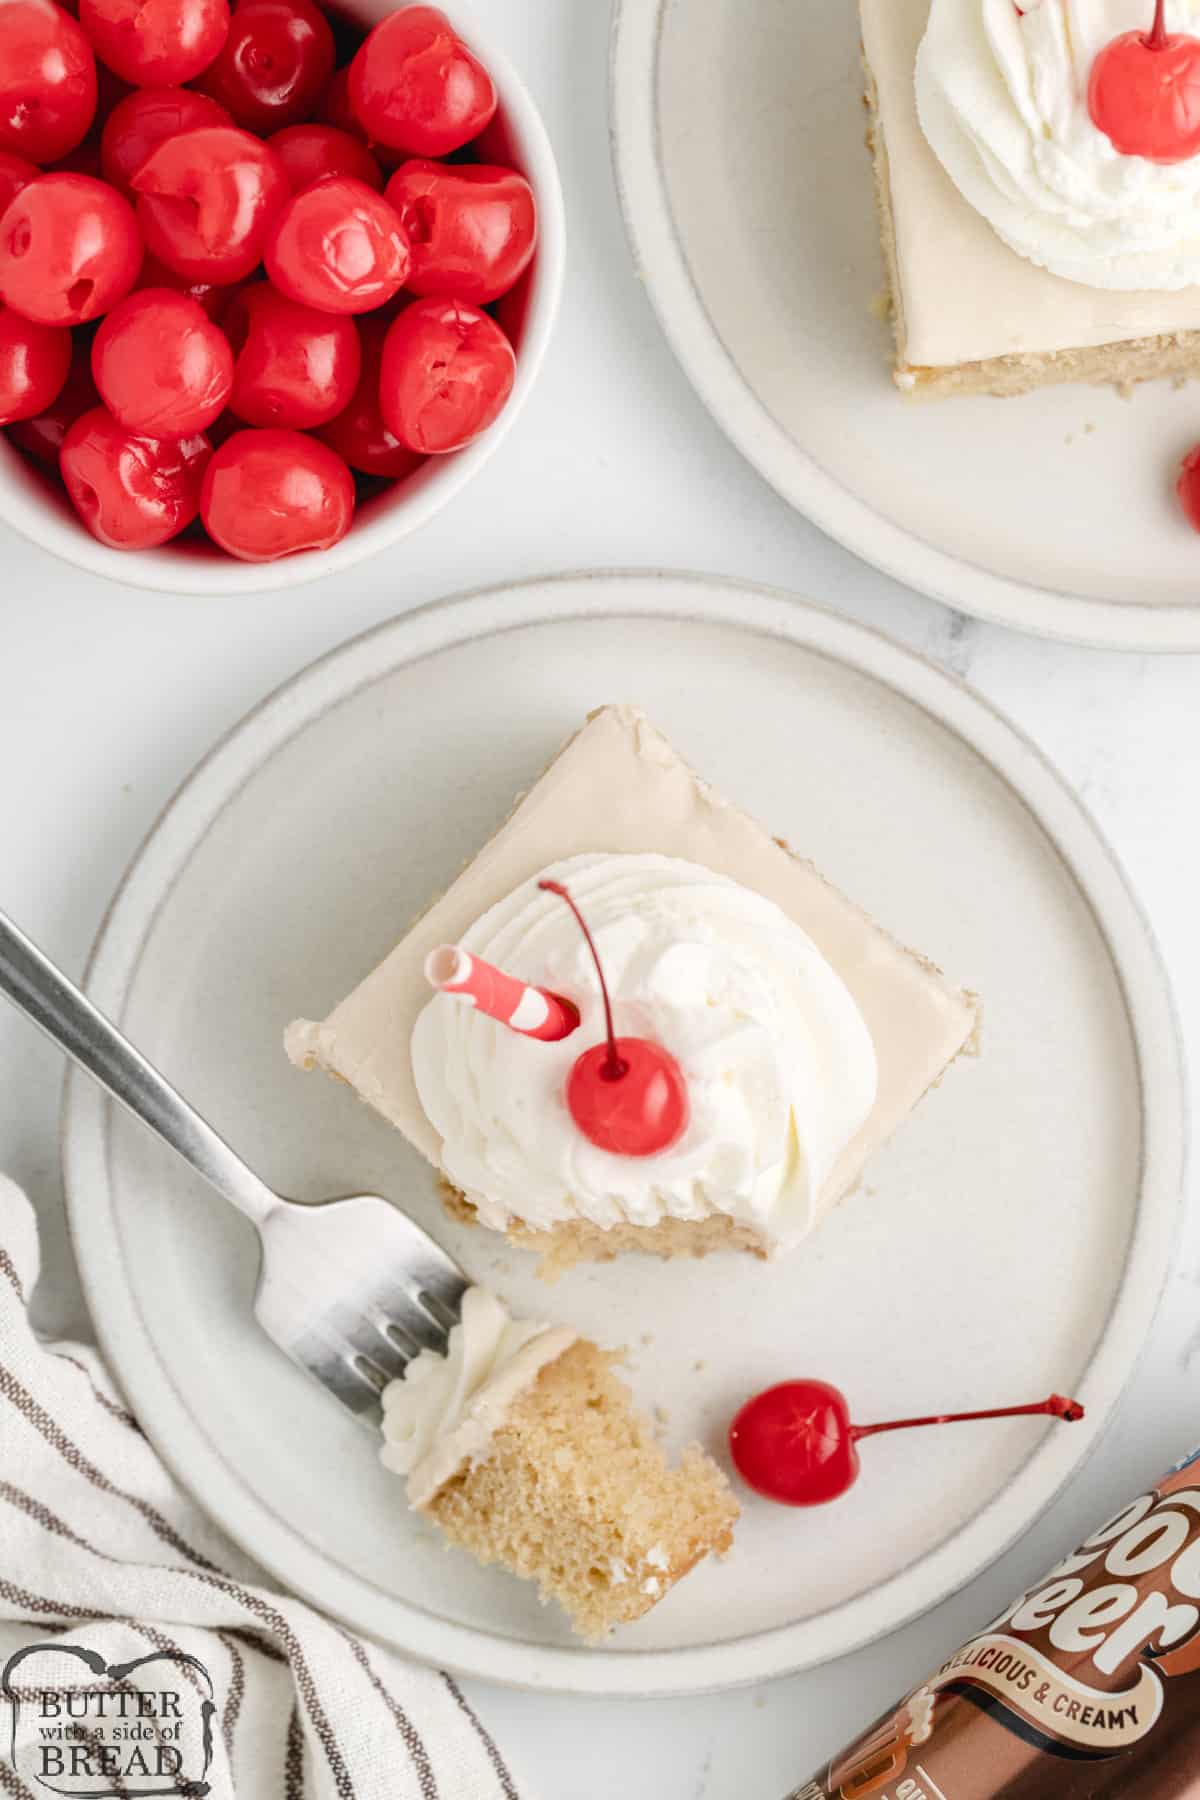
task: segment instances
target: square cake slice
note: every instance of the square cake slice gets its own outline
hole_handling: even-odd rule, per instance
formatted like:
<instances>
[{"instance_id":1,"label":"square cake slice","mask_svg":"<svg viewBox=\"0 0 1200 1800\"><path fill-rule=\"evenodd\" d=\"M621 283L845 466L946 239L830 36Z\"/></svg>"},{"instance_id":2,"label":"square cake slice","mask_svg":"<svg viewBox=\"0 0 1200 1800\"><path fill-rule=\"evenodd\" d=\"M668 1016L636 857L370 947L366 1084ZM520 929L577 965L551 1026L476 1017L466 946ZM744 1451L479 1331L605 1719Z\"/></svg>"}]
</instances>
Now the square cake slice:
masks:
<instances>
[{"instance_id":1,"label":"square cake slice","mask_svg":"<svg viewBox=\"0 0 1200 1800\"><path fill-rule=\"evenodd\" d=\"M472 1288L444 1357L425 1349L384 1392L383 1463L406 1478L410 1505L432 1519L452 1544L538 1584L542 1599L560 1603L581 1635L593 1641L645 1614L707 1555L728 1553L739 1507L720 1468L697 1446L690 1446L674 1470L612 1365L618 1358L565 1328L514 1320L488 1289Z\"/></svg>"},{"instance_id":2,"label":"square cake slice","mask_svg":"<svg viewBox=\"0 0 1200 1800\"><path fill-rule=\"evenodd\" d=\"M544 1271L633 1249L669 1256L736 1247L766 1256L798 1242L857 1181L865 1165L960 1054L974 1048L978 1005L919 954L908 950L760 825L705 784L640 712L610 705L594 713L449 888L323 1024L299 1019L285 1034L291 1060L338 1076L410 1139L442 1175L451 1209L542 1253ZM609 1155L579 1138L563 1099L572 1062L605 1029L595 979L568 912L536 886L547 868L567 872L609 967L617 1021L656 1022L687 1076L692 1108L683 1139L660 1156ZM467 949L577 1002L584 1027L560 1044L526 1038L429 986L424 967L435 948L465 942Z\"/></svg>"},{"instance_id":3,"label":"square cake slice","mask_svg":"<svg viewBox=\"0 0 1200 1800\"><path fill-rule=\"evenodd\" d=\"M903 392L922 398L980 394L1007 396L1066 381L1127 385L1146 379L1200 374L1200 288L1122 289L1064 278L1013 250L961 193L937 156L922 126L916 83L917 56L930 18L931 0L860 0L869 130L896 345L895 380ZM963 0L963 10L982 11L982 0Z\"/></svg>"}]
</instances>

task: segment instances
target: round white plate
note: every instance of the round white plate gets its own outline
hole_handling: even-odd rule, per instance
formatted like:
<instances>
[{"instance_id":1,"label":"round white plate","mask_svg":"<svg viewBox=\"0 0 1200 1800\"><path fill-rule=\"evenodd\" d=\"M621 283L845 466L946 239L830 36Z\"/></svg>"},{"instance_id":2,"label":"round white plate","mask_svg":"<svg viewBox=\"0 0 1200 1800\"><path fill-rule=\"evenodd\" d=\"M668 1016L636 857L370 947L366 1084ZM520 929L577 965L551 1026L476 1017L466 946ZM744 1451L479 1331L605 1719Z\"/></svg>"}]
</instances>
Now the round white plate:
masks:
<instances>
[{"instance_id":1,"label":"round white plate","mask_svg":"<svg viewBox=\"0 0 1200 1800\"><path fill-rule=\"evenodd\" d=\"M874 303L885 287L864 125L856 0L615 0L611 102L615 168L634 256L670 342L702 399L740 450L782 496L865 560L950 605L1028 631L1104 646L1161 650L1200 649L1200 544L1176 507L1169 487L1177 457L1200 437L1200 389L1152 382L1125 400L1110 389L1063 387L1017 399L905 403L890 380L890 328Z\"/></svg>"},{"instance_id":2,"label":"round white plate","mask_svg":"<svg viewBox=\"0 0 1200 1800\"><path fill-rule=\"evenodd\" d=\"M577 577L480 594L398 620L332 654L269 699L202 763L160 820L113 905L90 970L91 992L275 1186L304 1198L362 1188L391 1194L521 1310L569 1321L606 1344L629 1344L638 1397L665 1408L672 1443L699 1438L721 1455L724 1423L749 1392L788 1375L814 1373L841 1384L862 1420L1080 1391L1089 1418L1074 1428L1027 1421L879 1440L865 1447L863 1480L840 1505L806 1515L747 1497L733 1558L698 1569L647 1618L602 1649L581 1648L527 1585L443 1550L376 1461L374 1441L260 1338L250 1315L256 1253L250 1228L80 1077L69 1084L65 1152L71 1223L97 1330L145 1426L185 1484L275 1576L358 1627L430 1660L496 1679L589 1692L685 1691L759 1679L848 1652L954 1591L1023 1532L1087 1455L1119 1397L1155 1310L1177 1222L1183 1141L1179 1058L1167 983L1137 906L1095 828L1034 748L966 688L875 634L787 597L722 583L647 575ZM450 1225L436 1205L430 1169L344 1088L286 1064L280 1036L293 1015L320 1016L382 955L495 826L589 709L610 699L639 702L709 779L783 835L890 929L985 997L984 1055L954 1068L808 1247L774 1267L734 1256L665 1264L641 1257L579 1269L549 1288L499 1238Z\"/></svg>"}]
</instances>

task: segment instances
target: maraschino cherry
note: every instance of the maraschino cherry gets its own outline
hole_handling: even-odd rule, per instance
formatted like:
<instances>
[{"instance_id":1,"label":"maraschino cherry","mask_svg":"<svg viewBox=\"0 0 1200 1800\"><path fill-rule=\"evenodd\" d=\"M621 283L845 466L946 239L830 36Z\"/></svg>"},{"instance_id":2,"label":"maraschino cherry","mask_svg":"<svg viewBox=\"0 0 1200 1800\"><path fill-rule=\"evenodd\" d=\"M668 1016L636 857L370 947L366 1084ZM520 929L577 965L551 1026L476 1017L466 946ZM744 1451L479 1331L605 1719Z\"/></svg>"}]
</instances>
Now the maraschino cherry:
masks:
<instances>
[{"instance_id":1,"label":"maraschino cherry","mask_svg":"<svg viewBox=\"0 0 1200 1800\"><path fill-rule=\"evenodd\" d=\"M1180 466L1176 489L1178 498L1185 514L1193 529L1200 533L1200 443L1191 449Z\"/></svg>"},{"instance_id":2,"label":"maraschino cherry","mask_svg":"<svg viewBox=\"0 0 1200 1800\"><path fill-rule=\"evenodd\" d=\"M1088 91L1089 110L1093 123L1109 138L1119 152L1165 165L1186 160L1200 152L1200 38L1187 34L1166 32L1165 0L1157 0L1150 32L1130 31L1115 38L1098 53L1092 65Z\"/></svg>"},{"instance_id":3,"label":"maraschino cherry","mask_svg":"<svg viewBox=\"0 0 1200 1800\"><path fill-rule=\"evenodd\" d=\"M567 1106L579 1130L591 1143L611 1153L636 1157L652 1156L668 1148L683 1133L689 1113L686 1080L675 1058L663 1046L642 1037L616 1037L608 988L593 937L575 901L562 884L543 879L538 886L566 901L581 928L596 967L605 1011L606 1040L584 1051L573 1065L566 1086Z\"/></svg>"},{"instance_id":4,"label":"maraschino cherry","mask_svg":"<svg viewBox=\"0 0 1200 1800\"><path fill-rule=\"evenodd\" d=\"M856 1445L860 1439L884 1432L984 1419L1046 1415L1072 1423L1085 1417L1083 1405L1059 1395L1032 1405L901 1420L865 1426L851 1424L846 1398L837 1387L819 1380L793 1380L770 1387L746 1402L730 1425L729 1440L733 1462L746 1484L765 1497L792 1506L819 1505L841 1497L857 1480L861 1469Z\"/></svg>"}]
</instances>

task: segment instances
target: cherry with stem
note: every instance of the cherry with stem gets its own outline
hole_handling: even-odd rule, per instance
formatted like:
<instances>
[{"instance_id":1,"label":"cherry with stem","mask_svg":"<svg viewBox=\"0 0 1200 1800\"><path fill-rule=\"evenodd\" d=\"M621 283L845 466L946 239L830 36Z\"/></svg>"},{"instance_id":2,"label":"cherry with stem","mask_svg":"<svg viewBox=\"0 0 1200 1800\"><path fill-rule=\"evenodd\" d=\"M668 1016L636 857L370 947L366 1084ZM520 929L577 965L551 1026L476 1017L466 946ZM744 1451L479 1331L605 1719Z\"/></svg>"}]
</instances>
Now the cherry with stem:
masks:
<instances>
[{"instance_id":1,"label":"cherry with stem","mask_svg":"<svg viewBox=\"0 0 1200 1800\"><path fill-rule=\"evenodd\" d=\"M1200 151L1200 38L1167 30L1165 0L1157 0L1150 31L1129 31L1113 39L1098 52L1089 75L1088 104L1091 120L1120 153L1160 164L1171 164L1190 159Z\"/></svg>"},{"instance_id":2,"label":"cherry with stem","mask_svg":"<svg viewBox=\"0 0 1200 1800\"><path fill-rule=\"evenodd\" d=\"M604 1009L605 1041L580 1053L569 1075L566 1090L567 1106L577 1127L592 1144L613 1154L642 1157L658 1154L676 1142L686 1128L689 1110L686 1080L675 1058L663 1046L643 1037L617 1038L610 993L595 941L578 905L563 883L541 879L538 887L564 901L576 918L596 968Z\"/></svg>"},{"instance_id":3,"label":"cherry with stem","mask_svg":"<svg viewBox=\"0 0 1200 1800\"><path fill-rule=\"evenodd\" d=\"M729 1440L733 1463L748 1486L769 1499L793 1506L819 1505L842 1496L862 1473L856 1445L863 1439L895 1431L1025 1416L1049 1416L1068 1423L1084 1418L1084 1406L1059 1394L1033 1404L901 1419L863 1426L852 1423L846 1398L838 1388L819 1380L796 1380L778 1384L754 1396L739 1411L730 1425Z\"/></svg>"}]
</instances>

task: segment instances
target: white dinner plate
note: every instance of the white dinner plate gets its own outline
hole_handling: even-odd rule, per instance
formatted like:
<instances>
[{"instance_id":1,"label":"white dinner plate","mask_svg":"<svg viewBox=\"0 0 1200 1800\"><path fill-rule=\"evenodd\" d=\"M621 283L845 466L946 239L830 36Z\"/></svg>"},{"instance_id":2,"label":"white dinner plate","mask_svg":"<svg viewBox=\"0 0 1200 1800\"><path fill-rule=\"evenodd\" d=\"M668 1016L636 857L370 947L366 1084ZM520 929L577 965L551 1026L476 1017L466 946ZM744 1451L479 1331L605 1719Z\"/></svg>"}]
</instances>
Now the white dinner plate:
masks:
<instances>
[{"instance_id":1,"label":"white dinner plate","mask_svg":"<svg viewBox=\"0 0 1200 1800\"><path fill-rule=\"evenodd\" d=\"M670 342L702 399L743 454L788 501L865 560L949 605L1028 631L1109 647L1170 650L1200 649L1200 543L1174 502L1170 478L1180 455L1200 438L1200 387L1149 383L1124 400L1112 388L1059 387L1017 399L906 403L890 380L890 329L876 302L885 286L864 128L857 4L844 0L615 0L611 100L615 168L634 257Z\"/></svg>"},{"instance_id":2,"label":"white dinner plate","mask_svg":"<svg viewBox=\"0 0 1200 1800\"><path fill-rule=\"evenodd\" d=\"M599 1649L580 1647L528 1585L444 1550L376 1460L375 1441L261 1339L250 1315L256 1262L253 1231L81 1077L69 1083L65 1151L71 1225L98 1333L145 1427L188 1488L276 1577L356 1626L428 1660L496 1679L587 1692L688 1691L767 1677L830 1658L891 1629L960 1586L1026 1530L1096 1443L1128 1377L1156 1307L1178 1219L1183 1139L1180 1066L1168 988L1144 920L1098 832L1036 750L967 688L876 634L788 597L721 582L648 575L571 577L481 594L398 619L320 661L264 703L196 770L162 817L115 899L90 968L89 989L273 1185L302 1198L361 1188L393 1195L520 1310L569 1322L606 1344L628 1344L638 1398L662 1409L672 1445L698 1438L723 1457L724 1425L743 1397L781 1378L812 1373L841 1384L861 1421L1079 1392L1089 1417L1074 1428L1028 1420L882 1439L865 1447L863 1479L839 1505L800 1514L747 1496L732 1558L698 1569L644 1620ZM738 1256L666 1263L639 1257L578 1269L548 1288L503 1240L446 1221L427 1165L343 1087L289 1067L280 1040L291 1017L321 1015L375 963L492 829L590 708L613 699L640 703L706 776L787 839L894 932L984 996L983 1055L954 1067L810 1244L775 1266Z\"/></svg>"}]
</instances>

